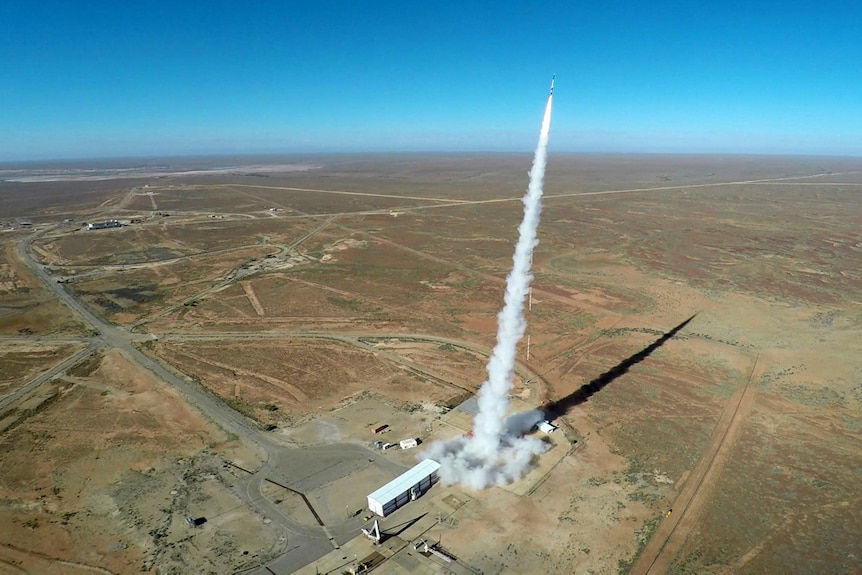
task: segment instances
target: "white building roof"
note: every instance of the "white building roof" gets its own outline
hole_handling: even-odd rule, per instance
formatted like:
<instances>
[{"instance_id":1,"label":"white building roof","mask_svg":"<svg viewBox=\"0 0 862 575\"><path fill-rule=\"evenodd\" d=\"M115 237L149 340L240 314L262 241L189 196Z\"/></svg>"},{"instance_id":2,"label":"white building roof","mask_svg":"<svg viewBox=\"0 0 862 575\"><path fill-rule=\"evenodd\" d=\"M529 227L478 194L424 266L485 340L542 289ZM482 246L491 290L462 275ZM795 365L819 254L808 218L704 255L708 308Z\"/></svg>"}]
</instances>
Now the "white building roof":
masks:
<instances>
[{"instance_id":1,"label":"white building roof","mask_svg":"<svg viewBox=\"0 0 862 575\"><path fill-rule=\"evenodd\" d=\"M547 434L552 433L559 428L555 425L554 425L547 421L544 421L538 424L538 429Z\"/></svg>"},{"instance_id":2,"label":"white building roof","mask_svg":"<svg viewBox=\"0 0 862 575\"><path fill-rule=\"evenodd\" d=\"M439 463L429 459L425 459L417 465L378 489L369 495L368 498L384 504L396 498L400 495L408 491L409 489L437 471L440 467Z\"/></svg>"}]
</instances>

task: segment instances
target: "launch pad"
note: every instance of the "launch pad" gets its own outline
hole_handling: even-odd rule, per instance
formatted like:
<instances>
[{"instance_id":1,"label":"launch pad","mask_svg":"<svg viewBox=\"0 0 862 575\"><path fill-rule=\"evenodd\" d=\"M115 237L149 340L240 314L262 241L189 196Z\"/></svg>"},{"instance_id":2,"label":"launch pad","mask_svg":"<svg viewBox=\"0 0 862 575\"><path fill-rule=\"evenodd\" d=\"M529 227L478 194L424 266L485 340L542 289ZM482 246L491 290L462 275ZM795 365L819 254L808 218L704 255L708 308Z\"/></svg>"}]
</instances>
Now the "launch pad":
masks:
<instances>
[{"instance_id":1,"label":"launch pad","mask_svg":"<svg viewBox=\"0 0 862 575\"><path fill-rule=\"evenodd\" d=\"M442 561L432 554L424 553L421 545L417 546L420 541L446 544L444 531L461 520L457 512L474 500L456 487L435 486L428 495L396 511L385 519L379 519L380 541L377 545L368 537L360 533L354 538L315 561L296 571L297 575L308 575L333 572L362 572L362 564L367 562L367 558L374 557L374 567L385 563L385 572L399 574L439 574ZM466 566L454 561L446 564L448 571L455 573L470 573Z\"/></svg>"},{"instance_id":2,"label":"launch pad","mask_svg":"<svg viewBox=\"0 0 862 575\"><path fill-rule=\"evenodd\" d=\"M537 430L530 432L540 436L549 447L547 451L536 457L529 472L519 480L498 487L519 496L527 496L535 492L549 472L561 461L575 450L579 444L572 429L566 426L552 435L547 435ZM437 441L446 441L472 432L474 414L475 395L456 408L441 416L440 423L428 437L422 441L429 444ZM530 411L538 407L516 398L510 397L510 410L508 415Z\"/></svg>"},{"instance_id":3,"label":"launch pad","mask_svg":"<svg viewBox=\"0 0 862 575\"><path fill-rule=\"evenodd\" d=\"M423 553L421 548L414 548L414 543L423 539L430 544L441 540L445 550L447 533L463 522L482 519L487 510L493 510L492 515L510 506L501 502L544 498L550 489L541 487L551 471L580 445L572 429L565 425L555 433L546 435L537 430L530 432L541 436L550 449L534 458L532 469L521 479L510 484L473 491L457 485L446 485L438 481L416 499L408 502L382 517L373 517L367 509L360 512L370 519L359 523L354 537L318 560L307 565L296 573L324 573L332 570L361 572L361 565L374 554L374 566L384 565L386 573L439 573L445 561L433 553ZM369 490L382 486L368 482L370 470L377 469L376 477L383 477L383 468L394 478L393 465L411 466L422 456L423 450L435 442L449 440L469 433L473 422L469 399L465 409L456 408L436 415L429 426L433 431L419 434L421 445L415 449L404 450L397 448L379 452L378 461L366 468L311 491L308 496L313 506L320 506L320 516L334 518L338 502L352 501L352 510ZM374 416L381 421L398 422L389 433L401 433L402 427L416 430L416 423L428 417L420 412L406 416L394 407L387 407L371 396L357 401L348 408L320 418L309 424L310 428L323 429L339 425L345 434L368 434L369 438L373 436L361 416L373 408ZM516 397L512 399L510 415L535 409L533 405ZM379 521L380 543L376 545L361 529L370 530L374 520ZM445 569L453 573L469 572L468 567L456 561L445 563ZM294 437L310 433L296 428ZM353 522L363 519L351 513ZM410 420L419 420L411 425Z\"/></svg>"}]
</instances>

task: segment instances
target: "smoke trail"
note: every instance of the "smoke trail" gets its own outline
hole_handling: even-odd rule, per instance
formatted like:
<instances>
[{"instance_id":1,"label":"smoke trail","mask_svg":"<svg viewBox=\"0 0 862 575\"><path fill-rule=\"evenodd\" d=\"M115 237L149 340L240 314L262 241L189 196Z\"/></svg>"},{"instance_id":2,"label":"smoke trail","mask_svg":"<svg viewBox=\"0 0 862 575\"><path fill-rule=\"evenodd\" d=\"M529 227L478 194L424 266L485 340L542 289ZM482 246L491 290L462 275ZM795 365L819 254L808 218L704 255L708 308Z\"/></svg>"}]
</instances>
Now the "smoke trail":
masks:
<instances>
[{"instance_id":1,"label":"smoke trail","mask_svg":"<svg viewBox=\"0 0 862 575\"><path fill-rule=\"evenodd\" d=\"M529 186L523 199L524 216L519 228L519 237L513 257L513 267L507 278L504 308L498 314L497 342L487 367L488 377L478 392L479 410L475 418L472 438L461 437L450 441L433 443L423 455L441 462L440 477L445 484L460 483L475 489L482 489L491 485L509 483L521 477L530 467L532 458L546 449L545 444L534 437L523 437L525 433L543 418L539 410L506 418L509 405L508 394L512 386L517 346L525 331L524 303L532 277L530 270L533 249L537 244L536 234L539 222L552 108L552 92L547 101L538 143L529 177Z\"/></svg>"}]
</instances>

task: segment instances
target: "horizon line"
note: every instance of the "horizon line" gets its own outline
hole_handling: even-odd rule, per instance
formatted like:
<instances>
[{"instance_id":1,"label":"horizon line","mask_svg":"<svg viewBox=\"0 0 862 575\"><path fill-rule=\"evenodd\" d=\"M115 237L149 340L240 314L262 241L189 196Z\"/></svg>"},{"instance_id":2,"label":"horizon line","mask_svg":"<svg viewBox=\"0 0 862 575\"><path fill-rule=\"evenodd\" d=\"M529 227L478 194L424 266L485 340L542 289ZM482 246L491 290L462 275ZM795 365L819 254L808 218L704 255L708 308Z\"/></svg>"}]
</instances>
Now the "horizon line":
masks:
<instances>
[{"instance_id":1,"label":"horizon line","mask_svg":"<svg viewBox=\"0 0 862 575\"><path fill-rule=\"evenodd\" d=\"M21 159L0 159L0 166L23 164L77 163L86 162L135 160L142 161L180 159L263 158L381 156L423 156L472 155L476 154L492 156L515 155L531 155L531 151L512 150L508 151L475 149L477 150L377 151L328 151L306 152L234 152L143 154L127 154L112 156L103 155ZM811 158L862 159L862 153L764 152L702 151L594 151L564 150L549 153L549 157L554 155L627 156L663 156L738 157L802 157Z\"/></svg>"}]
</instances>

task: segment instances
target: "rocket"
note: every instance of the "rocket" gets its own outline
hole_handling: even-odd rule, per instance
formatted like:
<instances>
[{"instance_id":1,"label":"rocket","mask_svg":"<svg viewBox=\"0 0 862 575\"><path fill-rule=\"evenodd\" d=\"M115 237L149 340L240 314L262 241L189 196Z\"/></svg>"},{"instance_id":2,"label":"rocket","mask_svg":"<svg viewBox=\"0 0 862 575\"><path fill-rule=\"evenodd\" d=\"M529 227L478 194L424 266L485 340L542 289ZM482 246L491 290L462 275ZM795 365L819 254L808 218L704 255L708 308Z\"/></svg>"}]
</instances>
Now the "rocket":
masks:
<instances>
[{"instance_id":1,"label":"rocket","mask_svg":"<svg viewBox=\"0 0 862 575\"><path fill-rule=\"evenodd\" d=\"M552 96L553 94L555 78L555 73L552 77L552 79L550 87L550 91L549 96Z\"/></svg>"}]
</instances>

